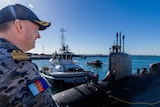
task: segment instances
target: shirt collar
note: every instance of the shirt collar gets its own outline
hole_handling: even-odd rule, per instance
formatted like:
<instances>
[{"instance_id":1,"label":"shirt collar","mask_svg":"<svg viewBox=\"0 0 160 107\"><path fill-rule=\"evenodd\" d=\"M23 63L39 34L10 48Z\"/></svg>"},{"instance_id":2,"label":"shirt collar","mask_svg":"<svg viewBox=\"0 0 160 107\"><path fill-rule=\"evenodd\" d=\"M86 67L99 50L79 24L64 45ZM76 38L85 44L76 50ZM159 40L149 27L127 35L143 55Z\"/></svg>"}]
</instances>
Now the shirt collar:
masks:
<instances>
[{"instance_id":1,"label":"shirt collar","mask_svg":"<svg viewBox=\"0 0 160 107\"><path fill-rule=\"evenodd\" d=\"M11 48L11 50L14 49L18 49L19 50L15 45L8 41L2 38L0 38L0 48L5 48L10 50Z\"/></svg>"}]
</instances>

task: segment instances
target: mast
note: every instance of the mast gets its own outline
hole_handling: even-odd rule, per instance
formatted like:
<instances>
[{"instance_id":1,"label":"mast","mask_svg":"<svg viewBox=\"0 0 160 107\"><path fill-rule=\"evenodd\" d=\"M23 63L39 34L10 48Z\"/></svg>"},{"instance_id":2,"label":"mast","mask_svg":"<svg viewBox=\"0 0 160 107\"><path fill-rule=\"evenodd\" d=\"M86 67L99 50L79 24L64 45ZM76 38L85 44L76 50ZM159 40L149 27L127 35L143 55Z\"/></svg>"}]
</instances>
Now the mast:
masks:
<instances>
[{"instance_id":1,"label":"mast","mask_svg":"<svg viewBox=\"0 0 160 107\"><path fill-rule=\"evenodd\" d=\"M118 52L118 33L117 31L116 37L116 41L117 41L116 46L115 49L116 47L116 52Z\"/></svg>"},{"instance_id":2,"label":"mast","mask_svg":"<svg viewBox=\"0 0 160 107\"><path fill-rule=\"evenodd\" d=\"M121 31L118 33L117 31L116 36L116 44L114 41L114 45L112 47L113 52L117 52L115 53L120 52L121 52L122 45L121 47L122 44L121 43L121 38L123 39L123 50L122 50L124 53L124 35L121 37L122 34L121 35ZM118 44L118 40L119 38L119 43ZM119 36L120 36L120 37L119 37Z\"/></svg>"},{"instance_id":3,"label":"mast","mask_svg":"<svg viewBox=\"0 0 160 107\"><path fill-rule=\"evenodd\" d=\"M123 34L122 40L123 38L123 53L124 51L124 40L125 36Z\"/></svg>"},{"instance_id":4,"label":"mast","mask_svg":"<svg viewBox=\"0 0 160 107\"><path fill-rule=\"evenodd\" d=\"M119 50L121 53L121 30L120 33L120 43Z\"/></svg>"},{"instance_id":5,"label":"mast","mask_svg":"<svg viewBox=\"0 0 160 107\"><path fill-rule=\"evenodd\" d=\"M62 32L61 39L62 40L61 43L62 46L61 51L67 50L65 48L65 40L66 40L64 36L64 32L65 32L67 31L63 28L59 30L61 31L59 32Z\"/></svg>"}]
</instances>

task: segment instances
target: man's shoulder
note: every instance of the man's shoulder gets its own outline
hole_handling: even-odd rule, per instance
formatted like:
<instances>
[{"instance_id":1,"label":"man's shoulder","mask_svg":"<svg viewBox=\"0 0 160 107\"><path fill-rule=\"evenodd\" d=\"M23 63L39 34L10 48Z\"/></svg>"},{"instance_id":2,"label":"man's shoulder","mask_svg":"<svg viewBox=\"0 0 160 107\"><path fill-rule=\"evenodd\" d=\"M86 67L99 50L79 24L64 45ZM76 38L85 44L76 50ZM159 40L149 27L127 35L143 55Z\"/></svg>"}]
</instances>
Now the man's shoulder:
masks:
<instances>
[{"instance_id":1,"label":"man's shoulder","mask_svg":"<svg viewBox=\"0 0 160 107\"><path fill-rule=\"evenodd\" d=\"M33 67L33 64L32 64L28 55L19 50L12 50L4 49L0 49L0 69L2 73L3 71L2 75L3 74L10 72L11 72L11 70L15 69L19 69L27 71L26 69L29 68L34 68L35 70L36 71L37 71L37 67L34 65Z\"/></svg>"},{"instance_id":2,"label":"man's shoulder","mask_svg":"<svg viewBox=\"0 0 160 107\"><path fill-rule=\"evenodd\" d=\"M6 96L7 95L10 101L11 102L4 102L0 101L0 106L7 105L11 105L9 104L16 103L18 104L17 105L21 104L29 106L30 105L34 102L36 102L36 98L37 99L43 100L42 101L35 104L41 106L40 104L42 104L41 102L45 99L52 101L52 99L49 99L50 93L49 95L48 90L49 86L48 85L38 72L38 69L29 61L27 61L26 56L23 52L21 52L18 50L8 51L5 49L1 49L0 52L0 80L2 85L0 87L1 89L2 87L1 92L0 99ZM17 103L17 98L20 101ZM47 96L49 97L44 97L44 95ZM27 96L24 96L25 95Z\"/></svg>"}]
</instances>

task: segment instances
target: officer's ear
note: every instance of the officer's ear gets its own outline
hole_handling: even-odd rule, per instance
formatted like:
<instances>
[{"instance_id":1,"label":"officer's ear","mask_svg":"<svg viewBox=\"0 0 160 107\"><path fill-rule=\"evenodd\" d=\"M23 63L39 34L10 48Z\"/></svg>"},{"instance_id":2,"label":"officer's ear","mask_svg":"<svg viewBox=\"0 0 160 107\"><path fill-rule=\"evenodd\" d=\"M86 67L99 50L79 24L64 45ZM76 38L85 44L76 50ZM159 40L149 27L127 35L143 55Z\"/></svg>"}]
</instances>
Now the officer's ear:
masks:
<instances>
[{"instance_id":1,"label":"officer's ear","mask_svg":"<svg viewBox=\"0 0 160 107\"><path fill-rule=\"evenodd\" d=\"M17 18L14 22L15 27L18 32L20 33L24 32L23 31L22 21L18 19Z\"/></svg>"}]
</instances>

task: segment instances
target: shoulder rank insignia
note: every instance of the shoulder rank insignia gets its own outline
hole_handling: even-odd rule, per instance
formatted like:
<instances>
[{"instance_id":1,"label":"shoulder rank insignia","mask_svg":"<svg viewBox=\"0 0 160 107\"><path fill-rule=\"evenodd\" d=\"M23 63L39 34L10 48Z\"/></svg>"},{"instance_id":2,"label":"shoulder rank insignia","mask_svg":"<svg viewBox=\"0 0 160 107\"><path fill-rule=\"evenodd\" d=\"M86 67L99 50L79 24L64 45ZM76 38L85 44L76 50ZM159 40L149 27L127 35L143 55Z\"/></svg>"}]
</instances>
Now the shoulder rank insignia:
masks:
<instances>
[{"instance_id":1,"label":"shoulder rank insignia","mask_svg":"<svg viewBox=\"0 0 160 107\"><path fill-rule=\"evenodd\" d=\"M19 61L30 60L30 57L25 53L19 50L12 50L12 52L10 52L10 53L12 57L15 61Z\"/></svg>"}]
</instances>

